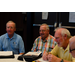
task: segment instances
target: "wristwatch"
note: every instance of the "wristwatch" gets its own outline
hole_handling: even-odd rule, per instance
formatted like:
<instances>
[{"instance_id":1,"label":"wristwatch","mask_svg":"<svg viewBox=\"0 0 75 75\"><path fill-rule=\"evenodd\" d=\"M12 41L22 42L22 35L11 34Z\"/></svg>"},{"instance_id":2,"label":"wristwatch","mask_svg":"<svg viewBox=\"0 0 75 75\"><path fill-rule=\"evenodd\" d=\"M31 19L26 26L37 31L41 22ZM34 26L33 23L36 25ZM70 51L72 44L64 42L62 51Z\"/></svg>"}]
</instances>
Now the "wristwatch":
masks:
<instances>
[{"instance_id":1,"label":"wristwatch","mask_svg":"<svg viewBox=\"0 0 75 75\"><path fill-rule=\"evenodd\" d=\"M59 62L64 62L63 59Z\"/></svg>"}]
</instances>

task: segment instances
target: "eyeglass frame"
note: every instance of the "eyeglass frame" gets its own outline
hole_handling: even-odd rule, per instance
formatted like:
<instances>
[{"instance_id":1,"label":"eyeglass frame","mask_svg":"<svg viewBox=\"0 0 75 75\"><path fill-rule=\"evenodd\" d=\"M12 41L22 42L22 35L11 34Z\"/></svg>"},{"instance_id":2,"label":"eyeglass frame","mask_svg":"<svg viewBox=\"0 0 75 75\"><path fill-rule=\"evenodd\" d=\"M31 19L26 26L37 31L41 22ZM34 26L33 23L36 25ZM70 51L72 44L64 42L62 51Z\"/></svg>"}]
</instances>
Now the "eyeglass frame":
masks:
<instances>
[{"instance_id":1,"label":"eyeglass frame","mask_svg":"<svg viewBox=\"0 0 75 75\"><path fill-rule=\"evenodd\" d=\"M70 47L70 52L74 51L75 49L72 49L72 51Z\"/></svg>"}]
</instances>

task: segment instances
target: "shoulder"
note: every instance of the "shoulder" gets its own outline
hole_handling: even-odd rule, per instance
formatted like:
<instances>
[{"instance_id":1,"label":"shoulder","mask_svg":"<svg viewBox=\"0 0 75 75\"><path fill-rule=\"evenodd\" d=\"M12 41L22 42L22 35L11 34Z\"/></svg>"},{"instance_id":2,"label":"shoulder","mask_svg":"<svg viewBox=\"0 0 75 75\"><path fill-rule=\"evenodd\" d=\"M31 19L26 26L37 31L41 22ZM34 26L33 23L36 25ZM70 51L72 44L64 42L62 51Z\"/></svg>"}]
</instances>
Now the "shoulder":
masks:
<instances>
[{"instance_id":1,"label":"shoulder","mask_svg":"<svg viewBox=\"0 0 75 75\"><path fill-rule=\"evenodd\" d=\"M35 39L36 40L40 40L41 38L41 36L40 36Z\"/></svg>"},{"instance_id":2,"label":"shoulder","mask_svg":"<svg viewBox=\"0 0 75 75\"><path fill-rule=\"evenodd\" d=\"M15 37L20 38L22 38L20 35L15 33Z\"/></svg>"},{"instance_id":3,"label":"shoulder","mask_svg":"<svg viewBox=\"0 0 75 75\"><path fill-rule=\"evenodd\" d=\"M55 37L51 35L49 35L50 38L55 39Z\"/></svg>"},{"instance_id":4,"label":"shoulder","mask_svg":"<svg viewBox=\"0 0 75 75\"><path fill-rule=\"evenodd\" d=\"M55 50L59 50L61 47L58 46L58 44L52 49Z\"/></svg>"},{"instance_id":5,"label":"shoulder","mask_svg":"<svg viewBox=\"0 0 75 75\"><path fill-rule=\"evenodd\" d=\"M6 35L8 34L4 34L0 36L0 39L6 38Z\"/></svg>"},{"instance_id":6,"label":"shoulder","mask_svg":"<svg viewBox=\"0 0 75 75\"><path fill-rule=\"evenodd\" d=\"M22 41L22 37L18 34L15 33L14 36L15 36L15 40L20 41Z\"/></svg>"},{"instance_id":7,"label":"shoulder","mask_svg":"<svg viewBox=\"0 0 75 75\"><path fill-rule=\"evenodd\" d=\"M51 53L59 52L60 48L57 44L52 50Z\"/></svg>"}]
</instances>

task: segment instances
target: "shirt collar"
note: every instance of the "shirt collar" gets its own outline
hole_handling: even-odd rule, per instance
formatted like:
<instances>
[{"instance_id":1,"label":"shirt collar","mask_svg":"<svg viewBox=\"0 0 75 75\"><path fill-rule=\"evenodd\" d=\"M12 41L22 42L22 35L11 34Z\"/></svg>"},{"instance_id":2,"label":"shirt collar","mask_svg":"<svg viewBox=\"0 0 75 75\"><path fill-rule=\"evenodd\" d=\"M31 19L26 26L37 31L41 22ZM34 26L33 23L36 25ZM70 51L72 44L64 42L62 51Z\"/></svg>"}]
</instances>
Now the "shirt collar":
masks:
<instances>
[{"instance_id":1,"label":"shirt collar","mask_svg":"<svg viewBox=\"0 0 75 75\"><path fill-rule=\"evenodd\" d=\"M47 38L46 37L45 42L47 42L49 38L50 34L49 34Z\"/></svg>"},{"instance_id":2,"label":"shirt collar","mask_svg":"<svg viewBox=\"0 0 75 75\"><path fill-rule=\"evenodd\" d=\"M6 33L6 38L9 39L8 33ZM13 36L11 39L15 38L15 32Z\"/></svg>"},{"instance_id":3,"label":"shirt collar","mask_svg":"<svg viewBox=\"0 0 75 75\"><path fill-rule=\"evenodd\" d=\"M69 49L69 44L68 44L65 50L66 51L70 50ZM60 47L62 48L64 47ZM63 50L64 50L65 49L63 49Z\"/></svg>"}]
</instances>

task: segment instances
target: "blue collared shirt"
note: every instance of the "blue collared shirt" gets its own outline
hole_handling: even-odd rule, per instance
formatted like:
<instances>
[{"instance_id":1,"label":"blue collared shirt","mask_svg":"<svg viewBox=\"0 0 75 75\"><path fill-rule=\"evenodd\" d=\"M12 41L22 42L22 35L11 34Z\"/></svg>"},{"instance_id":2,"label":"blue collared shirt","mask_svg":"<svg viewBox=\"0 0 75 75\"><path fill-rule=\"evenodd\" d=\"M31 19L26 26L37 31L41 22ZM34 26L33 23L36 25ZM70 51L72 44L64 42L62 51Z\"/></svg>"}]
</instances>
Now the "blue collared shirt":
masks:
<instances>
[{"instance_id":1,"label":"blue collared shirt","mask_svg":"<svg viewBox=\"0 0 75 75\"><path fill-rule=\"evenodd\" d=\"M14 34L12 38L9 38L8 33L5 34L1 36L0 37L0 51L3 51L1 50L6 51L13 51L15 53L13 54L25 53L24 44L23 40L22 40L21 36L15 33Z\"/></svg>"}]
</instances>

